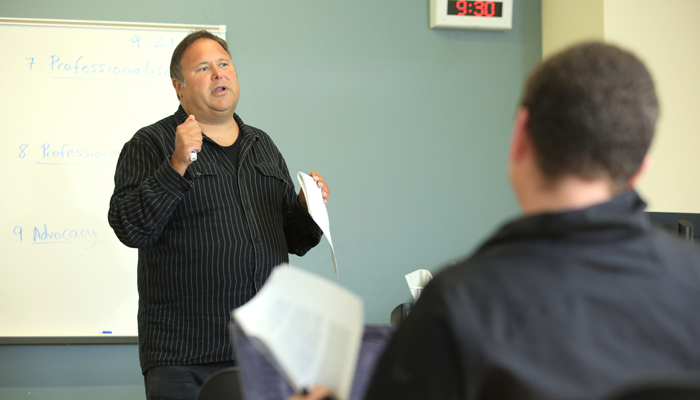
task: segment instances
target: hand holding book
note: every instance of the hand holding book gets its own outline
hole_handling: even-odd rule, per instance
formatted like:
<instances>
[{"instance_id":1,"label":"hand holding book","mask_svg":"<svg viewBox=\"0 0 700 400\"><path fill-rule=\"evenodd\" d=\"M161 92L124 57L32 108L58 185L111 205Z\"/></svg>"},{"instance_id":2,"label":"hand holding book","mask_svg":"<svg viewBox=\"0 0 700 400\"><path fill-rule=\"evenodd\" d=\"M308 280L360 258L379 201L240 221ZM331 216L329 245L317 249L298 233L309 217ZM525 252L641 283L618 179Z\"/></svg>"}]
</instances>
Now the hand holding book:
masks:
<instances>
[{"instance_id":1,"label":"hand holding book","mask_svg":"<svg viewBox=\"0 0 700 400\"><path fill-rule=\"evenodd\" d=\"M340 286L305 270L290 266L276 267L265 284L256 296L243 306L233 311L233 318L247 336L254 338L268 357L297 393L318 384L326 387L336 395L338 400L345 400L349 398L364 326L363 306L361 298Z\"/></svg>"}]
</instances>

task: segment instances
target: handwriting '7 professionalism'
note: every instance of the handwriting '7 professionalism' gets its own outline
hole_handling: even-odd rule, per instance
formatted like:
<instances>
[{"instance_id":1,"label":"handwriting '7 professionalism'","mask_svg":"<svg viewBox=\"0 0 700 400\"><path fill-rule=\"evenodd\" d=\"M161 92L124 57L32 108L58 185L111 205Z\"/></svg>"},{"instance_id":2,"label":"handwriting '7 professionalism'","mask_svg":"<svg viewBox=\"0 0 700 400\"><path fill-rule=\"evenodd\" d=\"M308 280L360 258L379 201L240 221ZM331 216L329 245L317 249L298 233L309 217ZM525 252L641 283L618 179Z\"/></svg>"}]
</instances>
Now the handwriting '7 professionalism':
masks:
<instances>
[{"instance_id":1,"label":"handwriting '7 professionalism'","mask_svg":"<svg viewBox=\"0 0 700 400\"><path fill-rule=\"evenodd\" d=\"M46 59L47 64L51 71L64 72L68 72L72 71L76 74L132 75L145 76L145 77L154 76L165 76L168 72L168 68L161 66L155 66L149 61L142 62L140 65L123 65L108 63L90 62L83 56L79 56L74 61L68 62L62 61L60 56L56 55L52 55ZM34 57L25 57L30 70L33 70L39 67L43 67L44 63Z\"/></svg>"}]
</instances>

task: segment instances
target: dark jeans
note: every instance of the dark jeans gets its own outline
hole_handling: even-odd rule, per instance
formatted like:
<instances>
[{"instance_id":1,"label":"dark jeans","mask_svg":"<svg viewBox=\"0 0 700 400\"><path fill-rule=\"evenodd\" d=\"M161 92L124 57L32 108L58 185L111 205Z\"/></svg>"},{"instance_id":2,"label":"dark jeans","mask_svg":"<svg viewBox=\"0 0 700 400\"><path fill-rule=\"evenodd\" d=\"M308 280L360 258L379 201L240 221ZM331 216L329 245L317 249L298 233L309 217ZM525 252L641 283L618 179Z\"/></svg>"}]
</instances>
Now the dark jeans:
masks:
<instances>
[{"instance_id":1,"label":"dark jeans","mask_svg":"<svg viewBox=\"0 0 700 400\"><path fill-rule=\"evenodd\" d=\"M212 374L222 369L230 367L237 366L235 361L183 366L161 366L149 368L144 376L146 393L147 400L195 400L200 388L206 379Z\"/></svg>"}]
</instances>

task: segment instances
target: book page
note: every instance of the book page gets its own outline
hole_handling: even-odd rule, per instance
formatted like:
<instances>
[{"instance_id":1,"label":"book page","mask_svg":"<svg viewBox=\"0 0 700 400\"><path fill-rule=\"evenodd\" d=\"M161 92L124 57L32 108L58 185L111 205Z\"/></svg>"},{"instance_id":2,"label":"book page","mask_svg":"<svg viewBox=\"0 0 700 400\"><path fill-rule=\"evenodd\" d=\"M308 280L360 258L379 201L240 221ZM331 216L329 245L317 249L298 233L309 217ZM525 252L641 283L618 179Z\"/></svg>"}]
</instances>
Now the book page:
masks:
<instances>
[{"instance_id":1,"label":"book page","mask_svg":"<svg viewBox=\"0 0 700 400\"><path fill-rule=\"evenodd\" d=\"M334 392L339 400L345 400L349 397L363 330L363 307L361 298L341 286L301 269L289 265L275 268L265 284L257 295L245 305L233 311L233 317L247 335L263 343L266 352L272 355L275 363L295 391L299 392L303 388L310 388L317 384L325 385Z\"/></svg>"}]
</instances>

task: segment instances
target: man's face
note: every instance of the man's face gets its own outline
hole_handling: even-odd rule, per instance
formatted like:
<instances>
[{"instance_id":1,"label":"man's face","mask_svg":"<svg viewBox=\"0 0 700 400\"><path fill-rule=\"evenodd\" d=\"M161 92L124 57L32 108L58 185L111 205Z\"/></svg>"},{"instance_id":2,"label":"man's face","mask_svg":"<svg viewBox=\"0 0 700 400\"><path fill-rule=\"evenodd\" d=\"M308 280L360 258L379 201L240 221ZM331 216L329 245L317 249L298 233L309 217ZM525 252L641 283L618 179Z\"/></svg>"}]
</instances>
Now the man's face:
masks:
<instances>
[{"instance_id":1,"label":"man's face","mask_svg":"<svg viewBox=\"0 0 700 400\"><path fill-rule=\"evenodd\" d=\"M174 79L173 83L186 113L195 115L196 119L205 121L211 118L226 116L231 117L236 108L239 95L239 87L236 72L230 57L226 51L216 41L209 39L198 39L185 50L181 62L182 69L185 85Z\"/></svg>"}]
</instances>

